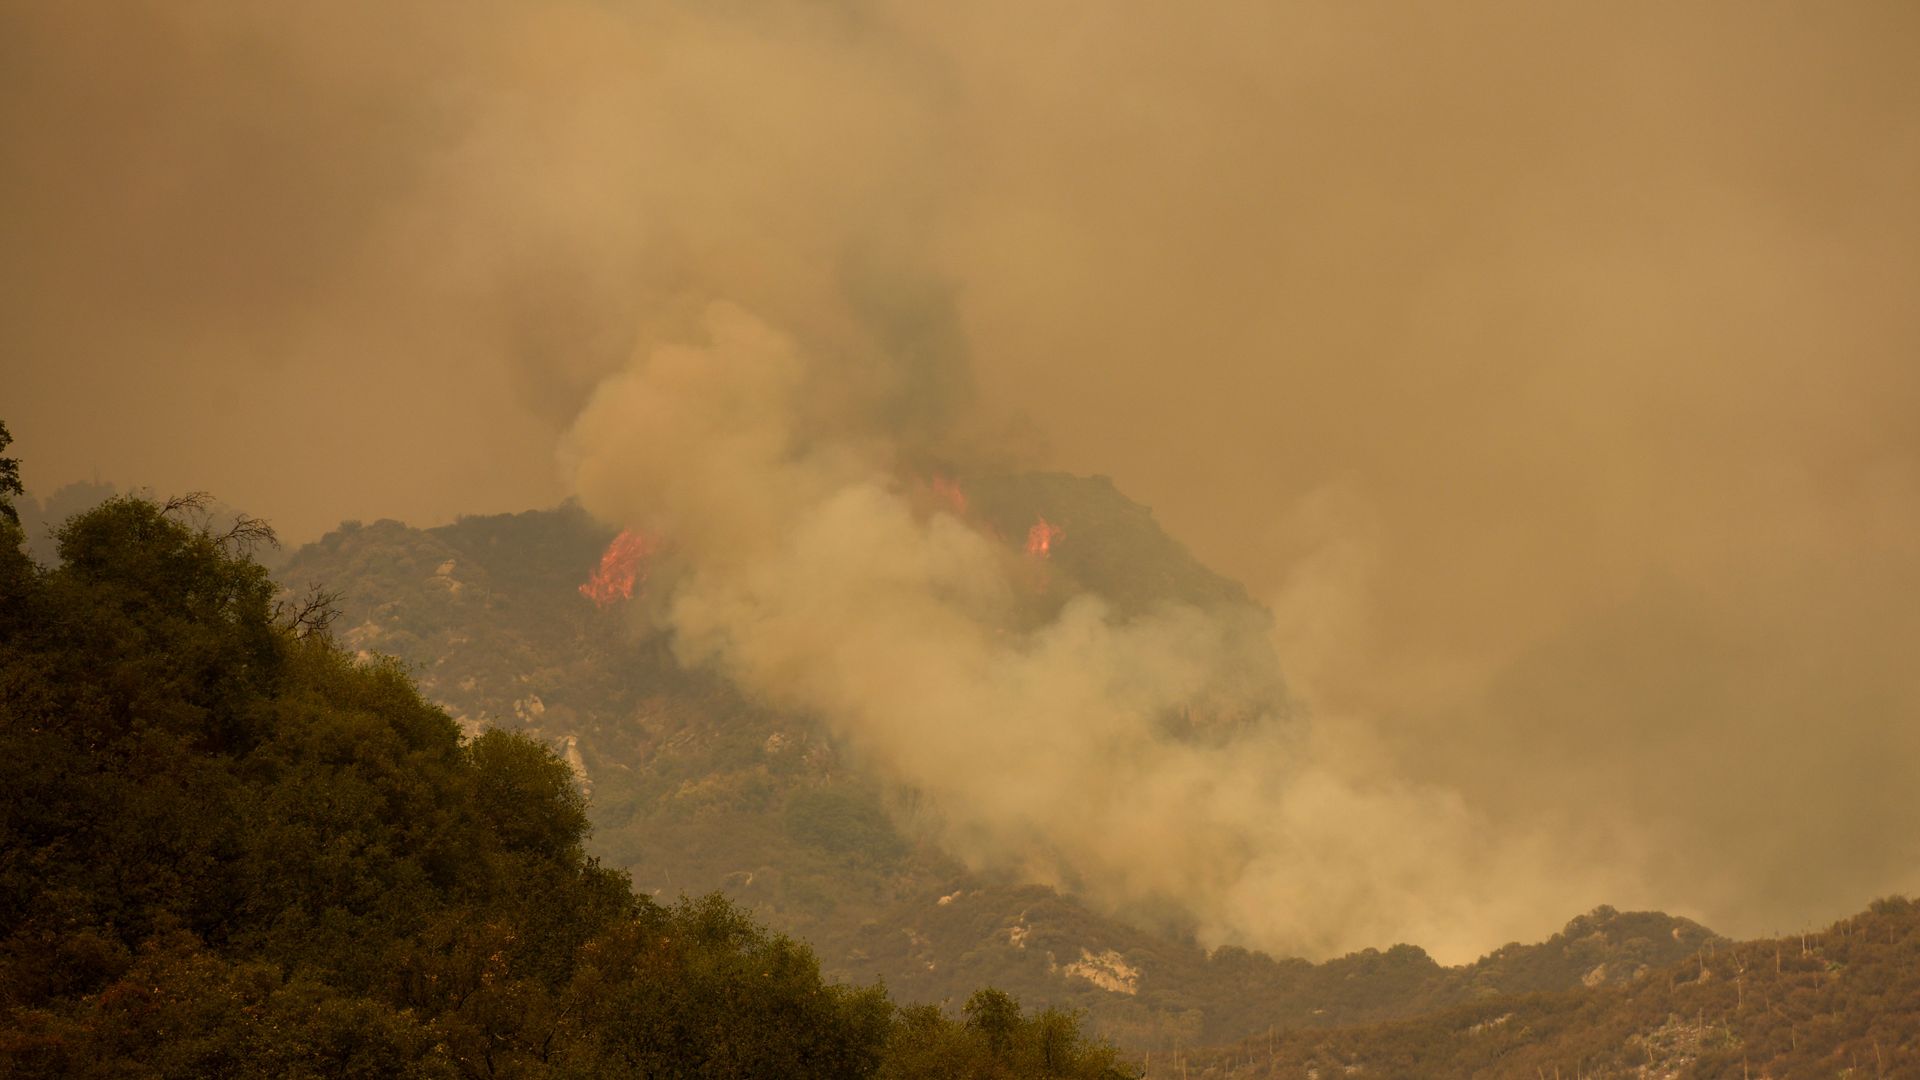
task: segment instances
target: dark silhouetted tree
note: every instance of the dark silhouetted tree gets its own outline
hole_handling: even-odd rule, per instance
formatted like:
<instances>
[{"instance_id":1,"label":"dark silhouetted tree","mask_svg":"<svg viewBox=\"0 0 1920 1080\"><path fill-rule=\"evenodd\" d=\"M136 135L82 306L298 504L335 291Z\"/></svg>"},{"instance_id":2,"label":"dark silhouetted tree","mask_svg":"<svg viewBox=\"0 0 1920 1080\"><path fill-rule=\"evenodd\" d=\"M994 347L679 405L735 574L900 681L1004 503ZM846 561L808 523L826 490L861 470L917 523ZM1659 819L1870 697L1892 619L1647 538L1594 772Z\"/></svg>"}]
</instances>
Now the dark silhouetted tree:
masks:
<instances>
[{"instance_id":1,"label":"dark silhouetted tree","mask_svg":"<svg viewBox=\"0 0 1920 1080\"><path fill-rule=\"evenodd\" d=\"M16 526L21 523L13 500L24 493L19 470L18 458L0 456L0 517ZM13 440L3 421L0 421L0 452L4 452Z\"/></svg>"}]
</instances>

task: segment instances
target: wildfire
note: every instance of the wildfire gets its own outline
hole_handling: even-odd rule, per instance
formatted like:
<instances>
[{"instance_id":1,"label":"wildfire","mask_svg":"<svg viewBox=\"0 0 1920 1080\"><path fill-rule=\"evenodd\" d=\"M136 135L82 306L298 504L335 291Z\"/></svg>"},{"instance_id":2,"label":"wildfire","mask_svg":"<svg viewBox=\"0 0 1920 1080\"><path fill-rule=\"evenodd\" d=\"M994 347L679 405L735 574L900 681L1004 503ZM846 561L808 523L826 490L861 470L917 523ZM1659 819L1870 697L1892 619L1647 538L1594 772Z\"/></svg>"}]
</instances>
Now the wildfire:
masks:
<instances>
[{"instance_id":1,"label":"wildfire","mask_svg":"<svg viewBox=\"0 0 1920 1080\"><path fill-rule=\"evenodd\" d=\"M935 474L928 483L932 492L955 516L963 518L967 515L968 502L964 492L956 481L944 475Z\"/></svg>"},{"instance_id":2,"label":"wildfire","mask_svg":"<svg viewBox=\"0 0 1920 1080\"><path fill-rule=\"evenodd\" d=\"M624 529L611 542L588 580L578 587L580 593L604 608L619 600L630 599L637 584L645 581L645 570L642 560L653 551L653 544L644 534Z\"/></svg>"},{"instance_id":3,"label":"wildfire","mask_svg":"<svg viewBox=\"0 0 1920 1080\"><path fill-rule=\"evenodd\" d=\"M1043 516L1029 529L1025 546L1026 553L1030 556L1044 558L1049 556L1053 544L1064 537L1064 529L1048 522Z\"/></svg>"}]
</instances>

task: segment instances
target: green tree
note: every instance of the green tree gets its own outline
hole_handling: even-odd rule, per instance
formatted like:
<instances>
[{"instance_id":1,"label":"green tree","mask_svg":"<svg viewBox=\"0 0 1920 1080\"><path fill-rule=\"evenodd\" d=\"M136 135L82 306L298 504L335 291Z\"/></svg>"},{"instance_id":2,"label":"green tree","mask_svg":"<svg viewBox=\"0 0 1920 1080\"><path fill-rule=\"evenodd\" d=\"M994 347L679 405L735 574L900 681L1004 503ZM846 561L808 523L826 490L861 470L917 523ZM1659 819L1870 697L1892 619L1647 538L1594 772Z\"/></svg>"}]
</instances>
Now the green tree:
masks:
<instances>
[{"instance_id":1,"label":"green tree","mask_svg":"<svg viewBox=\"0 0 1920 1080\"><path fill-rule=\"evenodd\" d=\"M881 988L830 984L807 946L767 931L718 894L663 908L584 853L585 803L565 762L528 736L490 730L469 741L394 662L356 659L313 623L275 613L274 588L249 551L272 534L247 520L216 533L194 502L115 498L65 523L55 568L0 563L8 590L0 595L0 1075L463 1077L1111 1077L1112 1051L1086 1044L1068 1014L1022 1015L1013 999L988 991L960 1024L933 1010L896 1010Z\"/></svg>"},{"instance_id":2,"label":"green tree","mask_svg":"<svg viewBox=\"0 0 1920 1080\"><path fill-rule=\"evenodd\" d=\"M994 988L985 988L974 993L965 1005L966 1022L969 1029L980 1033L994 1054L1006 1055L1019 1033L1022 1020L1022 1011L1018 1001L1006 993Z\"/></svg>"},{"instance_id":3,"label":"green tree","mask_svg":"<svg viewBox=\"0 0 1920 1080\"><path fill-rule=\"evenodd\" d=\"M1125 1080L1134 1074L1123 1069L1112 1047L1085 1039L1075 1015L1053 1008L1025 1014L1015 997L988 987L973 994L964 1007L965 1022L956 1023L932 1006L906 1008L899 1012L880 1075L887 1080Z\"/></svg>"}]
</instances>

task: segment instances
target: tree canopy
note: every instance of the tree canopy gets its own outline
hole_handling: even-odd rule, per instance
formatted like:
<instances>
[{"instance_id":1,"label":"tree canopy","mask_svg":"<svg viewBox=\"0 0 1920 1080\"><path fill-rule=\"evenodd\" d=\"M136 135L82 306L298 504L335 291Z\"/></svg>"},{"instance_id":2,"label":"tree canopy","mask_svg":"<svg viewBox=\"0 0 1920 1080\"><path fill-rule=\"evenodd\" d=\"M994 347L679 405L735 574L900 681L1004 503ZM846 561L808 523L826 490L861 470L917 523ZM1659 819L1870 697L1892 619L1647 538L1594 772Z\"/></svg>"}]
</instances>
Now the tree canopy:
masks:
<instances>
[{"instance_id":1,"label":"tree canopy","mask_svg":"<svg viewBox=\"0 0 1920 1080\"><path fill-rule=\"evenodd\" d=\"M59 564L44 569L19 551L17 533L0 547L0 1073L77 1076L652 1077L1122 1077L1112 1050L1086 1041L1067 1014L1023 1011L1005 995L980 997L964 1022L929 1008L897 1008L881 989L828 983L807 946L764 930L720 895L663 905L633 892L625 875L585 856L585 802L566 765L544 744L497 729L466 740L446 713L423 699L397 661L357 659L283 603L249 548L272 537L257 521L216 532L192 514L194 502L116 497L59 529Z\"/></svg>"}]
</instances>

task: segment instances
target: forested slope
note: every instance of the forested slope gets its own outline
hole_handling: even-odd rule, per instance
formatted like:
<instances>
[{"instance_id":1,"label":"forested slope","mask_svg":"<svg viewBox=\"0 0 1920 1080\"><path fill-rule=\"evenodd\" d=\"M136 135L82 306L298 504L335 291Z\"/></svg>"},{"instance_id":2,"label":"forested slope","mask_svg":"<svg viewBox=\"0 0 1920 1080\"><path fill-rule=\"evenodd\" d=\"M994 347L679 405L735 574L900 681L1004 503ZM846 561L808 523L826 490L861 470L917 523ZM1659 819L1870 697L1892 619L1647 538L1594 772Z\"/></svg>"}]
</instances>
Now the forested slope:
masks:
<instances>
[{"instance_id":1,"label":"forested slope","mask_svg":"<svg viewBox=\"0 0 1920 1080\"><path fill-rule=\"evenodd\" d=\"M520 734L489 730L469 739L392 661L355 659L321 629L324 611L277 606L275 585L246 549L271 537L252 521L216 533L194 522L194 504L118 498L72 520L59 531L59 565L45 570L22 553L19 529L0 521L0 998L0 1074L151 1077L1118 1076L1113 1052L1084 1042L1068 1014L1023 1011L997 991L973 995L960 1022L932 1009L896 1009L881 988L830 984L805 946L764 930L718 895L666 906L632 892L626 875L586 856L587 814L572 772L550 749Z\"/></svg>"},{"instance_id":2,"label":"forested slope","mask_svg":"<svg viewBox=\"0 0 1920 1080\"><path fill-rule=\"evenodd\" d=\"M1119 1077L1130 1073L1058 1008L1025 1013L1013 997L987 989L940 1007L896 1005L884 990L826 979L812 952L716 894L662 904L589 855L588 799L538 722L565 703L515 717L536 735L461 725L423 697L399 662L344 649L325 627L327 609L301 606L247 552L271 536L257 523L120 497L67 522L51 569L28 559L10 522L0 537L0 1074L81 1076L782 1077ZM768 740L817 737L659 660L603 669L604 687L684 712L665 733L640 731L668 773L605 784L633 818L667 826L649 845L662 853L758 812L781 842L896 897L841 943L912 969L921 956L958 957L962 971L1028 978L1053 1002L1048 986L1107 996L1107 1030L1150 1035L1152 1076L1770 1077L1920 1074L1920 906L1893 897L1818 934L1734 944L1671 916L1597 909L1543 944L1508 946L1467 967L1443 968L1411 945L1312 963L1194 946L1098 918L1045 888L967 880L901 835L822 744L797 755L788 773L767 764ZM563 514L473 520L431 539L396 524L367 528L382 544L339 551L413 585L377 611L394 633L411 633L410 603L486 583L486 605L451 608L435 642L468 632L517 659L557 665L603 613L568 602L569 562L598 543L588 524ZM732 805L727 776L745 771L777 805ZM500 633L472 615L504 607L508 626L551 629ZM1223 1032L1267 1032L1212 1051Z\"/></svg>"}]
</instances>

